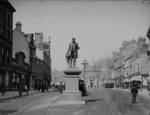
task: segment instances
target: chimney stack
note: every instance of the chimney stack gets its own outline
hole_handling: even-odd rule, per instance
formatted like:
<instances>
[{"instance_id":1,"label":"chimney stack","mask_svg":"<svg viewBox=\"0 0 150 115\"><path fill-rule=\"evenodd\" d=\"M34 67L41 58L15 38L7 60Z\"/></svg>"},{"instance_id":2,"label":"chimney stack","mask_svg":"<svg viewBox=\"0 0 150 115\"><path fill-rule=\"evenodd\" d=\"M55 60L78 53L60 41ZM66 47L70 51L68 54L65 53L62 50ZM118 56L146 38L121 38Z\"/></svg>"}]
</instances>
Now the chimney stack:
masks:
<instances>
[{"instance_id":1,"label":"chimney stack","mask_svg":"<svg viewBox=\"0 0 150 115\"><path fill-rule=\"evenodd\" d=\"M21 22L16 22L16 29L21 32L21 26L22 26Z\"/></svg>"}]
</instances>

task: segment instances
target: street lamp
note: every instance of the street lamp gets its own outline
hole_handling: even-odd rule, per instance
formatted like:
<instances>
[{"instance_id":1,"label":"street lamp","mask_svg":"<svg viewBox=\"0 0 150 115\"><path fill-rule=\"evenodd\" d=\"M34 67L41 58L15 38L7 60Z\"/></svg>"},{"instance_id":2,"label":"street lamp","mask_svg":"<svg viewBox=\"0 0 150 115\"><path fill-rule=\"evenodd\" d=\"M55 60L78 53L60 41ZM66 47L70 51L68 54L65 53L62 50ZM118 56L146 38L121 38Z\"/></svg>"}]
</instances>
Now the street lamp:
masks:
<instances>
[{"instance_id":1,"label":"street lamp","mask_svg":"<svg viewBox=\"0 0 150 115\"><path fill-rule=\"evenodd\" d=\"M147 53L148 58L150 61L150 26L146 35L148 37L149 45Z\"/></svg>"},{"instance_id":2,"label":"street lamp","mask_svg":"<svg viewBox=\"0 0 150 115\"><path fill-rule=\"evenodd\" d=\"M87 65L88 64L86 60L84 59L82 64L84 68L84 83L85 81L85 69Z\"/></svg>"}]
</instances>

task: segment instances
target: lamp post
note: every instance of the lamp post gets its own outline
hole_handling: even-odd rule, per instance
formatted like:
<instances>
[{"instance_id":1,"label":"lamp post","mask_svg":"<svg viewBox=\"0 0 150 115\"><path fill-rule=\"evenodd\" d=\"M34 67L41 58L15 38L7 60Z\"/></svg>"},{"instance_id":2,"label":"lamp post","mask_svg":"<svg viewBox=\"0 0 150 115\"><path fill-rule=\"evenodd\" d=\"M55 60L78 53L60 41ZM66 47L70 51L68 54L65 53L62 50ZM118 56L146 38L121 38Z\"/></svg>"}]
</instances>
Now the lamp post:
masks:
<instances>
[{"instance_id":1,"label":"lamp post","mask_svg":"<svg viewBox=\"0 0 150 115\"><path fill-rule=\"evenodd\" d=\"M85 81L85 69L87 65L88 64L86 60L84 59L82 64L84 68L84 83Z\"/></svg>"},{"instance_id":2,"label":"lamp post","mask_svg":"<svg viewBox=\"0 0 150 115\"><path fill-rule=\"evenodd\" d=\"M150 61L150 26L146 35L148 39L149 42L148 46L149 45L147 53L147 55Z\"/></svg>"}]
</instances>

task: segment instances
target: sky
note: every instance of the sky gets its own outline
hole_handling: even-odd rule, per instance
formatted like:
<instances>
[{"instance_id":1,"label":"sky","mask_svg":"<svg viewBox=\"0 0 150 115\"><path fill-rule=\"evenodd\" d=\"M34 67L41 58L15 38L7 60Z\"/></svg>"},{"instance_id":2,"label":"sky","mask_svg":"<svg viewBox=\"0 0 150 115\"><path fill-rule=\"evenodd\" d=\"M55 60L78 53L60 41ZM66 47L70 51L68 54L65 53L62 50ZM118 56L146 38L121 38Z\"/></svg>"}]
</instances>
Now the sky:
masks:
<instances>
[{"instance_id":1,"label":"sky","mask_svg":"<svg viewBox=\"0 0 150 115\"><path fill-rule=\"evenodd\" d=\"M51 48L52 68L58 70L62 70L66 69L67 65L65 59L65 55L67 51L69 43L71 42L72 37L75 37L80 47L79 53L79 57L77 60L77 67L82 68L82 63L85 58L89 63L91 63L105 57L112 56L112 51L118 51L122 44L122 40L127 40L136 39L141 36L146 37L146 33L150 24L150 4L143 4L142 0L126 1L110 1L112 0L107 1L101 0L103 1L82 0L84 1L74 0L70 1L56 0L58 1L42 0L9 0L16 10L13 21L15 28L15 23L19 20L22 24L22 31L25 33L44 32L45 41L51 35Z\"/></svg>"}]
</instances>

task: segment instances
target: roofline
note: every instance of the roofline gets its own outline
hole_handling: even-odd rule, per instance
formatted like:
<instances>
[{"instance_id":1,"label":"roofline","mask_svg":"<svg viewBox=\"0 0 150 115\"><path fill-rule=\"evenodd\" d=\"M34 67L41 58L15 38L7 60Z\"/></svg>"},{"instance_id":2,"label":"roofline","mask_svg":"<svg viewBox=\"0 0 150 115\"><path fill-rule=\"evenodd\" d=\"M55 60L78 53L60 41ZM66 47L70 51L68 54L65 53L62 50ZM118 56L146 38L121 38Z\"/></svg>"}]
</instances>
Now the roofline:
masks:
<instances>
[{"instance_id":1,"label":"roofline","mask_svg":"<svg viewBox=\"0 0 150 115\"><path fill-rule=\"evenodd\" d=\"M8 0L6 1L8 1L8 5L12 8L13 12L16 12L16 10Z\"/></svg>"},{"instance_id":2,"label":"roofline","mask_svg":"<svg viewBox=\"0 0 150 115\"><path fill-rule=\"evenodd\" d=\"M8 8L9 6L14 13L16 10L8 0L1 0L0 2L4 4L8 5Z\"/></svg>"}]
</instances>

